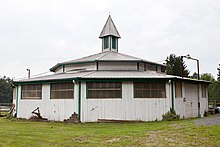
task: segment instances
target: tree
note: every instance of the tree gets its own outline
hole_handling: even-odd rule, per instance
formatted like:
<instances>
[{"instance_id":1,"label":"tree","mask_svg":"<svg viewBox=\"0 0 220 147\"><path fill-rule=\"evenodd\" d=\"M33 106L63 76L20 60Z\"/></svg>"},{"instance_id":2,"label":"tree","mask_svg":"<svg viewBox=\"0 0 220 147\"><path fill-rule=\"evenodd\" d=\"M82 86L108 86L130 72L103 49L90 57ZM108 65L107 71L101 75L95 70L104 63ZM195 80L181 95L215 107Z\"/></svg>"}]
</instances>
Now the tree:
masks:
<instances>
[{"instance_id":1,"label":"tree","mask_svg":"<svg viewBox=\"0 0 220 147\"><path fill-rule=\"evenodd\" d=\"M208 90L208 95L210 100L213 100L219 97L219 93L218 90L220 88L219 86L219 82L215 80L215 78L209 73L203 73L205 74L201 74L201 78L199 79L209 81L212 83L210 85L209 83Z\"/></svg>"},{"instance_id":2,"label":"tree","mask_svg":"<svg viewBox=\"0 0 220 147\"><path fill-rule=\"evenodd\" d=\"M177 56L174 54L169 54L171 55L167 57L166 60L166 73L172 75L187 77L188 77L190 72L188 71L190 70L186 69L187 67L181 57Z\"/></svg>"},{"instance_id":3,"label":"tree","mask_svg":"<svg viewBox=\"0 0 220 147\"><path fill-rule=\"evenodd\" d=\"M0 103L12 103L13 99L13 87L12 89L13 80L9 78L7 78L4 76L2 77L0 77Z\"/></svg>"},{"instance_id":4,"label":"tree","mask_svg":"<svg viewBox=\"0 0 220 147\"><path fill-rule=\"evenodd\" d=\"M198 75L195 71L191 77L190 75L190 78L197 79L198 79Z\"/></svg>"},{"instance_id":5,"label":"tree","mask_svg":"<svg viewBox=\"0 0 220 147\"><path fill-rule=\"evenodd\" d=\"M218 68L217 69L218 71L217 76L218 76L217 79L219 83L220 81L220 63Z\"/></svg>"}]
</instances>

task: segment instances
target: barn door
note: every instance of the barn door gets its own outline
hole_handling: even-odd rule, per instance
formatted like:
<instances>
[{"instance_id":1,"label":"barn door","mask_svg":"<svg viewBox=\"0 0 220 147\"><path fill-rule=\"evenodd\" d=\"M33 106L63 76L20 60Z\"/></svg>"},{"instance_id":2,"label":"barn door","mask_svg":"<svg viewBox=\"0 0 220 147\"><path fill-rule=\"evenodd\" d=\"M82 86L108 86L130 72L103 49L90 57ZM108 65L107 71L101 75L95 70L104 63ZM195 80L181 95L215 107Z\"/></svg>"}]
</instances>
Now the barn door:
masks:
<instances>
[{"instance_id":1,"label":"barn door","mask_svg":"<svg viewBox=\"0 0 220 147\"><path fill-rule=\"evenodd\" d=\"M198 88L196 84L185 84L185 117L187 118L198 117L198 93L197 88Z\"/></svg>"}]
</instances>

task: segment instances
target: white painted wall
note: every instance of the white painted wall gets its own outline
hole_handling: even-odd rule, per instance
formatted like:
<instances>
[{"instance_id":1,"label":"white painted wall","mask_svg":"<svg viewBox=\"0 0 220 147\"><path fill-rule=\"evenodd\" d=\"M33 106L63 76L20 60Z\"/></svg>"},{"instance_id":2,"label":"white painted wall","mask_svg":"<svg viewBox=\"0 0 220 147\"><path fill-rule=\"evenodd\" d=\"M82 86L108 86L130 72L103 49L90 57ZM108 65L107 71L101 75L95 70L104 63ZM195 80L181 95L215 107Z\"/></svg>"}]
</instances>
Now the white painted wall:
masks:
<instances>
[{"instance_id":1,"label":"white painted wall","mask_svg":"<svg viewBox=\"0 0 220 147\"><path fill-rule=\"evenodd\" d=\"M167 83L166 86L166 98L133 98L133 82L122 82L122 99L86 99L86 83L82 81L81 88L81 122L94 122L100 119L130 120L136 120L149 121L162 120L162 115L169 111L172 106L171 84ZM18 87L18 110L17 117L28 118L33 115L31 113L35 108L39 107L42 116L50 120L61 121L68 118L69 116L75 112L78 113L78 85L79 84L75 83L74 88L74 99L50 99L50 84L42 84L42 100L29 100L21 99L21 86ZM195 84L189 84L183 83L183 98L175 98L175 109L177 113L181 115L181 117L198 117L198 105L196 104L197 96L197 91ZM200 98L201 108L201 115L208 107L208 98ZM191 102L195 103L195 106L189 108L189 103L191 106ZM14 104L16 104L16 99L13 99ZM184 103L184 98L187 100ZM13 91L16 93L16 90Z\"/></svg>"},{"instance_id":2,"label":"white painted wall","mask_svg":"<svg viewBox=\"0 0 220 147\"><path fill-rule=\"evenodd\" d=\"M162 120L162 114L168 112L171 106L171 99L169 91L169 84L166 84L166 92L167 98L133 98L133 83L131 82L123 82L122 87L122 99L86 99L86 83L82 83L82 95L81 99L82 103L81 110L82 114L81 115L81 121L84 122L94 122L98 120L99 119L105 119L126 120L136 120L149 121Z\"/></svg>"},{"instance_id":3,"label":"white painted wall","mask_svg":"<svg viewBox=\"0 0 220 147\"><path fill-rule=\"evenodd\" d=\"M55 71L55 73L62 73L63 71L63 66L58 67Z\"/></svg>"},{"instance_id":4,"label":"white painted wall","mask_svg":"<svg viewBox=\"0 0 220 147\"><path fill-rule=\"evenodd\" d=\"M181 98L175 98L175 109L177 114L180 114L181 118L185 117L186 118L198 117L198 97L197 84L191 84L183 83L182 87L183 91L183 97ZM208 97L204 98L202 98L201 84L199 87L200 112L200 116L203 116L204 112L207 111L208 111Z\"/></svg>"},{"instance_id":5,"label":"white painted wall","mask_svg":"<svg viewBox=\"0 0 220 147\"><path fill-rule=\"evenodd\" d=\"M99 62L99 70L137 70L137 63L135 62Z\"/></svg>"},{"instance_id":6,"label":"white painted wall","mask_svg":"<svg viewBox=\"0 0 220 147\"><path fill-rule=\"evenodd\" d=\"M73 70L81 69L92 70L96 70L96 63L95 62L93 63L85 63L79 64L65 65L65 72L67 72Z\"/></svg>"},{"instance_id":7,"label":"white painted wall","mask_svg":"<svg viewBox=\"0 0 220 147\"><path fill-rule=\"evenodd\" d=\"M73 113L78 111L78 101L76 98L78 97L77 92L77 85L74 86L74 99L50 99L50 85L48 84L43 84L42 87L42 99L38 100L22 99L21 98L21 86L19 86L18 101L18 110L17 117L26 118L28 119L29 118L33 115L32 114L31 112L38 107L40 108L40 112L42 117L48 118L49 120L62 121L65 119L70 117Z\"/></svg>"}]
</instances>

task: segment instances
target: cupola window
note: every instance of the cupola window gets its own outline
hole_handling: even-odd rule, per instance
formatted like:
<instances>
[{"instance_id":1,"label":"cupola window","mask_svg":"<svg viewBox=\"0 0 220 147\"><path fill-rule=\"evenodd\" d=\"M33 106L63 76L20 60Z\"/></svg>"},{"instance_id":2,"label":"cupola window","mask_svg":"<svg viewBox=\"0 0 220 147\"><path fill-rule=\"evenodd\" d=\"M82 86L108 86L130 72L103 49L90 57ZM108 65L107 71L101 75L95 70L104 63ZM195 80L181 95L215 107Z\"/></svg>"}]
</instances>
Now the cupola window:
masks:
<instances>
[{"instance_id":1,"label":"cupola window","mask_svg":"<svg viewBox=\"0 0 220 147\"><path fill-rule=\"evenodd\" d=\"M112 36L112 48L115 49L116 49L116 37Z\"/></svg>"},{"instance_id":2,"label":"cupola window","mask_svg":"<svg viewBox=\"0 0 220 147\"><path fill-rule=\"evenodd\" d=\"M104 37L104 49L105 49L109 48L109 37Z\"/></svg>"}]
</instances>

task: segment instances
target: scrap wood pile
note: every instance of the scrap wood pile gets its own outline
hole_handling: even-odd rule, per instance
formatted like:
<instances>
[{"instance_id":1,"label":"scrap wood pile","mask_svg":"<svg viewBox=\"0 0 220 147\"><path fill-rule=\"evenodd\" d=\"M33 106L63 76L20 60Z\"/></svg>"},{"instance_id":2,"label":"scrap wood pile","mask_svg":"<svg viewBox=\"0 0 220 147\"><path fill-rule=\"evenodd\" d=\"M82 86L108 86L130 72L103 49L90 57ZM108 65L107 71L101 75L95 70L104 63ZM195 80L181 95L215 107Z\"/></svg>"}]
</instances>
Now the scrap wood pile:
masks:
<instances>
[{"instance_id":1,"label":"scrap wood pile","mask_svg":"<svg viewBox=\"0 0 220 147\"><path fill-rule=\"evenodd\" d=\"M48 119L46 118L44 118L41 116L39 107L38 107L32 111L33 116L32 116L28 119L31 121L48 121Z\"/></svg>"}]
</instances>

